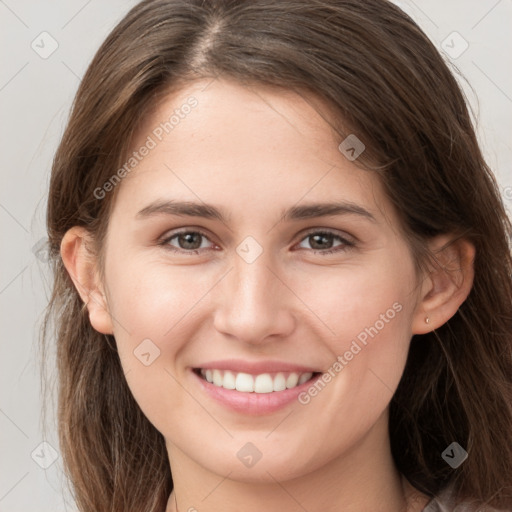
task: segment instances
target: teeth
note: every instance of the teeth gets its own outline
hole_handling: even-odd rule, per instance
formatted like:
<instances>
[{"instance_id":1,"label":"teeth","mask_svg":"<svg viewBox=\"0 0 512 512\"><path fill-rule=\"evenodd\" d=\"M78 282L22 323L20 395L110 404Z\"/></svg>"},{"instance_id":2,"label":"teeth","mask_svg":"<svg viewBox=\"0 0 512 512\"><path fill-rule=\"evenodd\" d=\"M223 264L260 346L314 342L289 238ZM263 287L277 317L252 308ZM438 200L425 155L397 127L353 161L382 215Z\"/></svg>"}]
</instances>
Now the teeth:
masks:
<instances>
[{"instance_id":1,"label":"teeth","mask_svg":"<svg viewBox=\"0 0 512 512\"><path fill-rule=\"evenodd\" d=\"M286 381L286 386L288 389L297 386L298 381L299 379L299 375L296 373L291 373L288 377Z\"/></svg>"},{"instance_id":2,"label":"teeth","mask_svg":"<svg viewBox=\"0 0 512 512\"><path fill-rule=\"evenodd\" d=\"M302 384L311 378L312 374L302 374L299 379L298 381L298 385L300 385Z\"/></svg>"},{"instance_id":3,"label":"teeth","mask_svg":"<svg viewBox=\"0 0 512 512\"><path fill-rule=\"evenodd\" d=\"M223 377L220 371L215 369L214 371L213 369L213 384L215 384L217 386L222 386L223 382Z\"/></svg>"},{"instance_id":4,"label":"teeth","mask_svg":"<svg viewBox=\"0 0 512 512\"><path fill-rule=\"evenodd\" d=\"M233 390L231 389L236 389L236 376L230 371L224 371L223 381L220 385L225 388L228 389Z\"/></svg>"},{"instance_id":5,"label":"teeth","mask_svg":"<svg viewBox=\"0 0 512 512\"><path fill-rule=\"evenodd\" d=\"M273 390L276 391L281 391L286 389L287 388L286 384L286 380L285 376L281 373L279 373L274 377L273 384Z\"/></svg>"},{"instance_id":6,"label":"teeth","mask_svg":"<svg viewBox=\"0 0 512 512\"><path fill-rule=\"evenodd\" d=\"M288 373L290 374L279 373L272 375L268 373L260 374L255 376L245 373L237 373L215 369L201 369L200 372L204 379L216 386L231 390L235 389L240 392L270 393L287 389L293 388L306 382L311 379L314 374L310 372L302 373Z\"/></svg>"},{"instance_id":7,"label":"teeth","mask_svg":"<svg viewBox=\"0 0 512 512\"><path fill-rule=\"evenodd\" d=\"M244 373L238 373L236 377L235 386L237 391L246 392L254 392L254 379L251 375Z\"/></svg>"},{"instance_id":8,"label":"teeth","mask_svg":"<svg viewBox=\"0 0 512 512\"><path fill-rule=\"evenodd\" d=\"M254 381L254 392L259 393L270 393L274 391L273 386L273 381L272 377L268 374L262 374L258 375Z\"/></svg>"}]
</instances>

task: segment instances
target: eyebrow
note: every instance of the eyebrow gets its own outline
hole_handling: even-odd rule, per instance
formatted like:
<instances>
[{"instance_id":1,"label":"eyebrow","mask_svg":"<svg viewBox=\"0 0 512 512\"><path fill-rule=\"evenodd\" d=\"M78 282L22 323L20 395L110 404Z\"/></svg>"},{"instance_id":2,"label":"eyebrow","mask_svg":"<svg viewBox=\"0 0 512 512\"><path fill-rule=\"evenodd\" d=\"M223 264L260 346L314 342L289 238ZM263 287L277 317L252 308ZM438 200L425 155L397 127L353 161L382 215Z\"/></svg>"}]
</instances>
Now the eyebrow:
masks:
<instances>
[{"instance_id":1,"label":"eyebrow","mask_svg":"<svg viewBox=\"0 0 512 512\"><path fill-rule=\"evenodd\" d=\"M209 219L215 219L225 223L229 221L229 217L219 208L209 204L184 201L157 200L145 207L136 214L136 219L142 219L161 214L169 215L201 217ZM302 220L331 215L357 215L373 222L378 222L371 213L361 206L351 202L330 202L328 203L315 203L298 206L294 206L281 212L281 220L285 221Z\"/></svg>"}]
</instances>

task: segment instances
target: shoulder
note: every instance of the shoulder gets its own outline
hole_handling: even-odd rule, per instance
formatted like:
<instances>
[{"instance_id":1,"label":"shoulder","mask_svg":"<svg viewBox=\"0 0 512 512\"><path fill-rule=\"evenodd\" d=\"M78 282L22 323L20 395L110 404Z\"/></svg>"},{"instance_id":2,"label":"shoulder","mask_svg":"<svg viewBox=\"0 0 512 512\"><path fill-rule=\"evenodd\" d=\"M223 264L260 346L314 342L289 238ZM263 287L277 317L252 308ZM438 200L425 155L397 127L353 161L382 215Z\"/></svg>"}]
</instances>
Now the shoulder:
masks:
<instances>
[{"instance_id":1,"label":"shoulder","mask_svg":"<svg viewBox=\"0 0 512 512\"><path fill-rule=\"evenodd\" d=\"M449 487L444 489L441 493L430 500L423 509L422 512L512 512L512 509L498 509L488 506L478 504L471 500L468 500L456 505L451 488Z\"/></svg>"}]
</instances>

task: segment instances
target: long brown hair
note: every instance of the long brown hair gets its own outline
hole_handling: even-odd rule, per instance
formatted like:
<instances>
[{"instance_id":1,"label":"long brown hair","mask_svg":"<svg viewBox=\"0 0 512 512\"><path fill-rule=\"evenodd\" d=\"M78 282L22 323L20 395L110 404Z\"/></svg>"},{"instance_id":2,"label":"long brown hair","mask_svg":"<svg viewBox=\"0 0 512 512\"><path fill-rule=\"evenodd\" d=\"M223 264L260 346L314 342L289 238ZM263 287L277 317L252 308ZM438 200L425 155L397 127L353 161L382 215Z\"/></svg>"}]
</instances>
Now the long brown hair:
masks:
<instances>
[{"instance_id":1,"label":"long brown hair","mask_svg":"<svg viewBox=\"0 0 512 512\"><path fill-rule=\"evenodd\" d=\"M96 54L79 87L65 133L54 159L48 200L47 223L54 282L43 330L43 346L47 348L51 319L55 329L59 386L58 413L61 451L79 509L84 512L164 511L173 484L163 437L144 416L126 384L113 337L101 335L92 328L78 294L59 256L60 244L66 231L76 225L87 227L94 239L99 257L116 193L98 199L94 193L123 165L139 121L171 89L197 77L227 76L243 84L269 85L314 94L329 104L341 140L352 132L367 146L358 164L378 173L400 217L418 269L426 269L436 258L426 249L429 238L448 233L470 240L476 247L474 287L454 317L434 332L413 336L405 372L390 405L390 433L392 452L397 467L415 487L433 497L450 483L460 500L470 497L500 508L512 506L512 261L509 243L512 231L496 182L481 153L463 94L447 65L429 39L405 13L385 0L145 0L133 8L111 33ZM453 470L440 455L455 440L470 454L462 465Z\"/></svg>"}]
</instances>

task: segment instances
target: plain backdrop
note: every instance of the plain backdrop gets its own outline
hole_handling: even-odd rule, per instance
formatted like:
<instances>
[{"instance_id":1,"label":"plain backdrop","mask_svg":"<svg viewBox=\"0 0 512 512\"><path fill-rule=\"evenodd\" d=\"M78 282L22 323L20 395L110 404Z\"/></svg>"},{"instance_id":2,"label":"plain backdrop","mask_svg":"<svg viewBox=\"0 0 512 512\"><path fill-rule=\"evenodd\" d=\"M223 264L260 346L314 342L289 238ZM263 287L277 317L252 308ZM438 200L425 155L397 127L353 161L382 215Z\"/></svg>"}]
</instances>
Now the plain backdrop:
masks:
<instances>
[{"instance_id":1,"label":"plain backdrop","mask_svg":"<svg viewBox=\"0 0 512 512\"><path fill-rule=\"evenodd\" d=\"M44 255L46 198L52 158L65 125L71 103L81 78L99 45L115 25L136 2L117 0L0 0L0 25L2 60L0 71L1 152L0 223L1 242L0 281L1 340L0 377L0 512L53 512L78 510L65 486L54 420L44 438L40 420L42 403L39 366L38 333L51 282ZM449 61L455 64L467 81L462 83L478 118L478 134L488 162L497 176L507 207L512 204L512 79L511 66L512 40L512 0L401 0L398 4L415 19Z\"/></svg>"}]
</instances>

